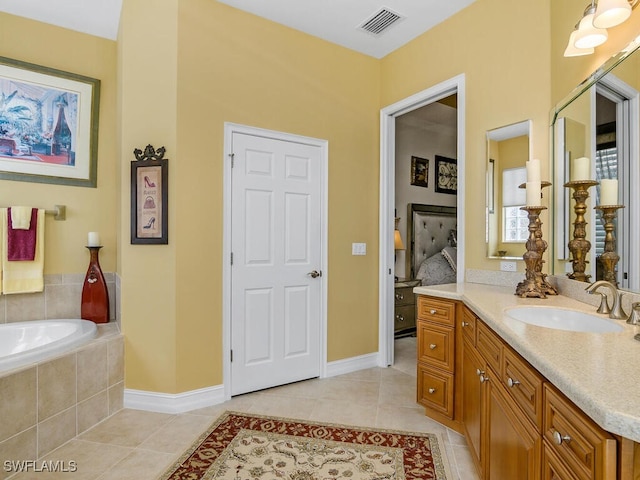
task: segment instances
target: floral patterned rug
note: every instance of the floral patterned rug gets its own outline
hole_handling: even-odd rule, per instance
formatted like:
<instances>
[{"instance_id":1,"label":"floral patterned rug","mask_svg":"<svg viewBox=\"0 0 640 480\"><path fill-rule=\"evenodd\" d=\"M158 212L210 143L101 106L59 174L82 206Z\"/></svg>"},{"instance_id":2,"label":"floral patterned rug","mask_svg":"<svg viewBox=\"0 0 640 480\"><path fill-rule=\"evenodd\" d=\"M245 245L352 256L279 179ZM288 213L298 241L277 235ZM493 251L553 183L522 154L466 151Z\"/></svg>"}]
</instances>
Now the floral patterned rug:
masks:
<instances>
[{"instance_id":1,"label":"floral patterned rug","mask_svg":"<svg viewBox=\"0 0 640 480\"><path fill-rule=\"evenodd\" d=\"M437 434L382 430L230 412L226 412L162 475L161 480L386 480L452 480L442 441Z\"/></svg>"}]
</instances>

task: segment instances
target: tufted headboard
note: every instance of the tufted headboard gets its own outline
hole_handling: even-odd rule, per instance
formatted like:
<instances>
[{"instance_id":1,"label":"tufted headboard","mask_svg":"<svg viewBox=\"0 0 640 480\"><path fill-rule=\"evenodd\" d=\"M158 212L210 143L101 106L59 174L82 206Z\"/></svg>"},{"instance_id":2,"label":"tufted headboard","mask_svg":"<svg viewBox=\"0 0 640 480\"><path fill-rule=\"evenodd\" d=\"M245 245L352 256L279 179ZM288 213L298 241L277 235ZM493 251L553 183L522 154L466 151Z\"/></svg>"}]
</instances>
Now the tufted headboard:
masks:
<instances>
[{"instance_id":1,"label":"tufted headboard","mask_svg":"<svg viewBox=\"0 0 640 480\"><path fill-rule=\"evenodd\" d=\"M411 203L408 205L407 220L407 235L409 246L406 255L408 265L406 270L412 274L410 278L414 278L422 262L426 259L439 252L445 247L450 245L449 240L451 232L457 230L457 218L456 207L437 206Z\"/></svg>"}]
</instances>

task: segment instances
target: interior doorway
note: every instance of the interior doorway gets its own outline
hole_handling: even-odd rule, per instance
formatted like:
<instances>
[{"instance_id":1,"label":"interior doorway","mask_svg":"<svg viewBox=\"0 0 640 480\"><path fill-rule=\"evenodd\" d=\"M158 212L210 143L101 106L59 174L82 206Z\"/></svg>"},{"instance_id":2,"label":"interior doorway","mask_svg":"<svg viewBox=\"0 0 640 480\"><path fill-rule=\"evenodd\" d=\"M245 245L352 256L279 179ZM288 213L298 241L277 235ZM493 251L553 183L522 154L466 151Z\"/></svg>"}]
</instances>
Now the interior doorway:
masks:
<instances>
[{"instance_id":1,"label":"interior doorway","mask_svg":"<svg viewBox=\"0 0 640 480\"><path fill-rule=\"evenodd\" d=\"M456 274L456 282L462 282L464 278L464 219L465 151L464 132L465 106L464 75L460 75L389 106L381 110L380 200L380 251L379 292L379 366L385 367L394 364L394 306L395 249L394 235L396 212L396 120L403 115L455 95L457 100L456 120L457 126L456 142L457 186L456 206L457 212L458 264Z\"/></svg>"}]
</instances>

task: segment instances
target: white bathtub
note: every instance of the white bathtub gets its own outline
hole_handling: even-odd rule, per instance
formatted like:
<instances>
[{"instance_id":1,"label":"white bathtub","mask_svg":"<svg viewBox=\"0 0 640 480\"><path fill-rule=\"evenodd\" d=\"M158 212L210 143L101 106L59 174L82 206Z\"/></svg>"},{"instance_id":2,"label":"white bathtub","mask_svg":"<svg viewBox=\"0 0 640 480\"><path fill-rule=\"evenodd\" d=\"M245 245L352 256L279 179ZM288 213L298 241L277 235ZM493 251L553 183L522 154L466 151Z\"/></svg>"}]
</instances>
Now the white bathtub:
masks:
<instances>
[{"instance_id":1,"label":"white bathtub","mask_svg":"<svg viewBox=\"0 0 640 480\"><path fill-rule=\"evenodd\" d=\"M37 362L62 354L87 342L94 338L97 332L96 324L91 321L76 319L58 319L52 320L19 322L0 324L0 372Z\"/></svg>"}]
</instances>

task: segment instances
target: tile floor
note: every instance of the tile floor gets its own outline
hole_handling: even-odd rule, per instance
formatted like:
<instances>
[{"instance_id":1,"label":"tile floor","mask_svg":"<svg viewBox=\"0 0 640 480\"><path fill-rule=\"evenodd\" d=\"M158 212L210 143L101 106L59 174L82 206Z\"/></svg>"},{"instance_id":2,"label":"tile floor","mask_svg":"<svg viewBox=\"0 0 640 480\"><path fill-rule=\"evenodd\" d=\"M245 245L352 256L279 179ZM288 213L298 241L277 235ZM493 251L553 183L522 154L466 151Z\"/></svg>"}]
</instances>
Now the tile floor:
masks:
<instances>
[{"instance_id":1,"label":"tile floor","mask_svg":"<svg viewBox=\"0 0 640 480\"><path fill-rule=\"evenodd\" d=\"M177 415L156 413L124 409L46 456L46 460L67 462L74 461L78 468L75 473L24 472L13 475L12 480L59 478L76 480L93 479L102 480L155 479L202 433L219 414L226 410L374 427L412 431L437 432L442 433L455 480L477 480L477 476L464 439L461 435L425 417L423 408L415 402L416 375L415 364L416 338L408 337L396 340L396 364L391 368L375 368L325 379L316 379L235 397L226 403ZM6 478L6 471L0 471L0 478Z\"/></svg>"}]
</instances>

